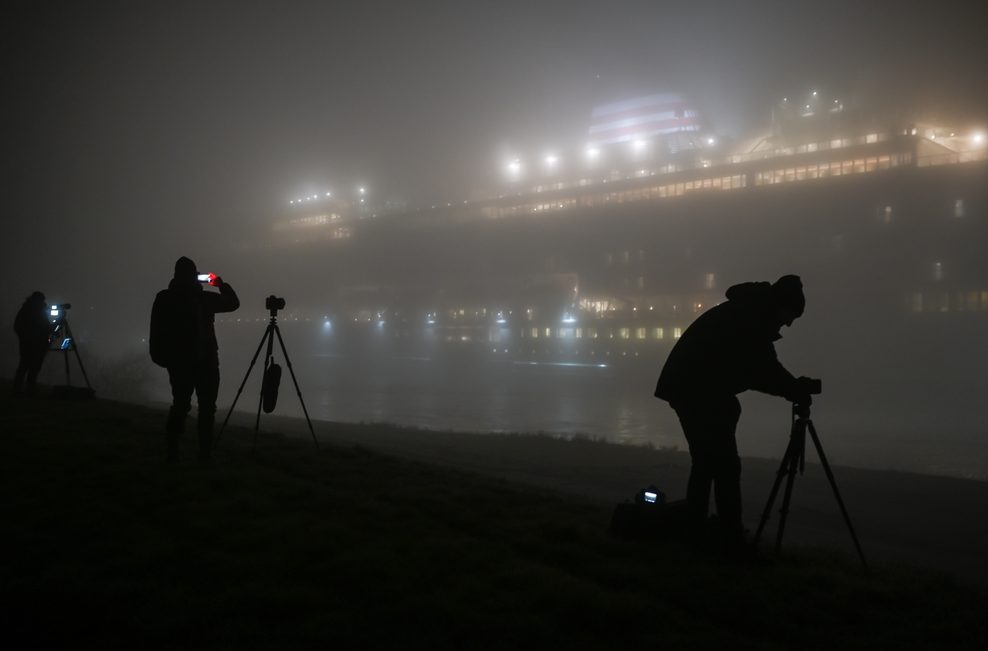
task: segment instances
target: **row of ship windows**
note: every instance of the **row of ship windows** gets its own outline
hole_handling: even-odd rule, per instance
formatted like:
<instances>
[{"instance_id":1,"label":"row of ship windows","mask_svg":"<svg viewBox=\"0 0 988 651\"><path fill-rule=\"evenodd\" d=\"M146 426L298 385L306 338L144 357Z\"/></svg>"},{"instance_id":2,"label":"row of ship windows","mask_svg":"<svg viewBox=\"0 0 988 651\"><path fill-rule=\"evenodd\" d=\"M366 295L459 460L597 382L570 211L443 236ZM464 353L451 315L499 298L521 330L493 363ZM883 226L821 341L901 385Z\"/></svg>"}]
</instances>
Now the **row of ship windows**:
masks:
<instances>
[{"instance_id":1,"label":"row of ship windows","mask_svg":"<svg viewBox=\"0 0 988 651\"><path fill-rule=\"evenodd\" d=\"M610 192L605 192L577 197L562 198L506 207L492 207L485 209L489 216L500 217L560 210L577 207L591 207L606 204L616 204L680 196L698 191L712 191L746 188L749 182L747 175L737 174ZM781 168L753 173L752 185L759 186L880 171L913 163L912 153L900 153Z\"/></svg>"},{"instance_id":2,"label":"row of ship windows","mask_svg":"<svg viewBox=\"0 0 988 651\"><path fill-rule=\"evenodd\" d=\"M888 140L888 135L884 133L873 133L853 138L843 138L804 144L796 146L771 150L763 152L754 152L746 154L738 154L731 156L728 160L732 163L746 162L768 158L821 151L864 144L871 144Z\"/></svg>"},{"instance_id":3,"label":"row of ship windows","mask_svg":"<svg viewBox=\"0 0 988 651\"><path fill-rule=\"evenodd\" d=\"M702 167L709 167L716 162L736 164L746 162L842 148L856 145L873 144L888 140L888 135L884 133L873 133L853 138L841 138L770 150L732 155L721 161L706 160L702 161ZM667 174L693 169L682 165L668 164L657 168L641 169L632 174L617 169L611 170L606 177L582 178L572 182L562 180L536 185L531 190L536 193L563 190L575 187L585 187L597 184L643 177Z\"/></svg>"},{"instance_id":4,"label":"row of ship windows","mask_svg":"<svg viewBox=\"0 0 988 651\"><path fill-rule=\"evenodd\" d=\"M752 161L841 148L854 145L873 144L887 140L887 134L873 133L858 137L837 139L813 143L808 143L797 146L745 154L736 154L727 158L726 162L734 164ZM619 170L612 170L608 178L601 179L583 178L573 183L562 181L537 185L532 189L535 193L567 189L574 186L585 187L601 182L627 180L632 178L667 174L690 169L681 165L668 164L656 169L641 169L631 176ZM703 167L709 167L713 161L704 161Z\"/></svg>"},{"instance_id":5,"label":"row of ship windows","mask_svg":"<svg viewBox=\"0 0 988 651\"><path fill-rule=\"evenodd\" d=\"M910 298L910 308L913 313L981 312L988 312L988 291L979 291L937 292L914 292Z\"/></svg>"},{"instance_id":6,"label":"row of ship windows","mask_svg":"<svg viewBox=\"0 0 988 651\"><path fill-rule=\"evenodd\" d=\"M661 327L627 327L600 329L592 327L533 327L520 329L521 337L533 339L544 338L573 339L596 339L600 338L609 339L663 340L667 338L678 339L682 333L682 327L665 328ZM500 335L500 333L491 333L492 340Z\"/></svg>"},{"instance_id":7,"label":"row of ship windows","mask_svg":"<svg viewBox=\"0 0 988 651\"><path fill-rule=\"evenodd\" d=\"M661 341L669 339L679 339L683 331L683 327L631 327L605 328L565 326L561 327L526 327L517 331L521 339L571 339ZM447 339L454 339L468 341L484 334L484 329L467 327L448 328L443 335ZM486 339L492 343L512 340L512 331L504 328L491 328L486 331Z\"/></svg>"},{"instance_id":8,"label":"row of ship windows","mask_svg":"<svg viewBox=\"0 0 988 651\"><path fill-rule=\"evenodd\" d=\"M491 207L483 209L489 217L500 217L560 210L577 207L591 207L608 204L617 204L679 196L698 191L743 189L748 184L744 175L737 175L693 180L621 191L608 192L578 197L562 198L506 207Z\"/></svg>"},{"instance_id":9,"label":"row of ship windows","mask_svg":"<svg viewBox=\"0 0 988 651\"><path fill-rule=\"evenodd\" d=\"M825 162L817 164L784 168L756 173L753 184L757 186L840 176L886 170L897 166L910 164L913 155L909 153L897 154L851 159L841 161Z\"/></svg>"},{"instance_id":10,"label":"row of ship windows","mask_svg":"<svg viewBox=\"0 0 988 651\"><path fill-rule=\"evenodd\" d=\"M625 300L613 299L598 299L586 298L579 301L580 312L565 312L564 317L573 318L581 312L597 319L614 316L617 312L622 316L628 316L628 311L632 317L644 316L656 311L656 305L641 306L635 305ZM514 310L509 310L452 308L443 312L451 321L483 319L489 316L497 319L498 324L505 324L514 314ZM679 312L684 310L694 313L701 313L706 306L703 302L677 302L663 301L658 303L660 310ZM525 320L532 321L544 316L544 311L527 308L522 312ZM438 312L434 311L426 313L427 322L434 324L438 322ZM370 312L361 313L365 318L354 317L354 321L371 321ZM708 289L713 287L713 274L707 274L706 283ZM378 312L378 318L383 319L383 312Z\"/></svg>"}]
</instances>

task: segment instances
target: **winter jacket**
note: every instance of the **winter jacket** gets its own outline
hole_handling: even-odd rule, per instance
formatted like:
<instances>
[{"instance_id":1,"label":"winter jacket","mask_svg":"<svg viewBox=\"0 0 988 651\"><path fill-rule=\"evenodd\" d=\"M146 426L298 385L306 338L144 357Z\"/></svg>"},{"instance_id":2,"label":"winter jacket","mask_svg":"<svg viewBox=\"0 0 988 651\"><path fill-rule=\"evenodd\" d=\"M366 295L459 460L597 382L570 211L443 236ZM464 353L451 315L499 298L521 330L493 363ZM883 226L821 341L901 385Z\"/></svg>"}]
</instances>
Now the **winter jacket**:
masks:
<instances>
[{"instance_id":1,"label":"winter jacket","mask_svg":"<svg viewBox=\"0 0 988 651\"><path fill-rule=\"evenodd\" d=\"M769 282L754 282L731 286L726 293L727 300L703 313L682 335L668 356L657 383L655 396L669 402L675 407L679 404L701 404L730 397L750 389L790 398L798 394L797 380L778 361L773 342L781 338L775 300Z\"/></svg>"},{"instance_id":2,"label":"winter jacket","mask_svg":"<svg viewBox=\"0 0 988 651\"><path fill-rule=\"evenodd\" d=\"M152 360L160 366L172 368L196 366L218 367L218 347L214 327L214 317L216 313L231 312L239 308L240 302L232 287L224 282L219 288L219 293L205 291L198 282L183 283L173 278L168 288L157 293L152 310L149 343Z\"/></svg>"},{"instance_id":3,"label":"winter jacket","mask_svg":"<svg viewBox=\"0 0 988 651\"><path fill-rule=\"evenodd\" d=\"M42 351L47 349L52 328L47 312L47 304L42 301L36 301L28 299L20 308L15 318L14 328L19 340L21 351Z\"/></svg>"}]
</instances>

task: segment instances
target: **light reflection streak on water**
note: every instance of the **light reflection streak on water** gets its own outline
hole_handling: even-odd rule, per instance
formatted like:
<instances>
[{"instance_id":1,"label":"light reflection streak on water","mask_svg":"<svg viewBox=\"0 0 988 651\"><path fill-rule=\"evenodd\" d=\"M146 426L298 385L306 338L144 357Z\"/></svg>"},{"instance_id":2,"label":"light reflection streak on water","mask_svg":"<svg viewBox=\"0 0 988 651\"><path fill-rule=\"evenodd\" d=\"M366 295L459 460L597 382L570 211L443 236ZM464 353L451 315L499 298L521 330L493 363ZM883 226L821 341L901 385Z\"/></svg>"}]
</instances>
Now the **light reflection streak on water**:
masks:
<instances>
[{"instance_id":1,"label":"light reflection streak on water","mask_svg":"<svg viewBox=\"0 0 988 651\"><path fill-rule=\"evenodd\" d=\"M576 363L574 362L547 362L525 361L514 361L513 364L518 365L539 366L562 367L596 368L608 368L607 364Z\"/></svg>"}]
</instances>

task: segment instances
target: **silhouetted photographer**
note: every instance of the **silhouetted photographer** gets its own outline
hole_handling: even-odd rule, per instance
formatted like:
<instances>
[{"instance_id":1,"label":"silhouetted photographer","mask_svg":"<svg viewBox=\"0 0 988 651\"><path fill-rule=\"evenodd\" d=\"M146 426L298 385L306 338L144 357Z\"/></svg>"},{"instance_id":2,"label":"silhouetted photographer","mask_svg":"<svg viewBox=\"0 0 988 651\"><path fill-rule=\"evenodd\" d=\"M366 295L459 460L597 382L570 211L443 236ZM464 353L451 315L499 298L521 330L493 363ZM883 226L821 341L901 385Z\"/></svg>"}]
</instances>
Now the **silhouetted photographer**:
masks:
<instances>
[{"instance_id":1,"label":"silhouetted photographer","mask_svg":"<svg viewBox=\"0 0 988 651\"><path fill-rule=\"evenodd\" d=\"M25 393L25 383L27 397L33 397L35 393L37 378L48 350L52 327L49 319L46 298L40 291L34 291L24 302L16 315L14 327L19 343L19 363L14 377L13 392L15 396Z\"/></svg>"},{"instance_id":2,"label":"silhouetted photographer","mask_svg":"<svg viewBox=\"0 0 988 651\"><path fill-rule=\"evenodd\" d=\"M152 361L168 370L173 399L166 425L169 461L178 461L179 441L184 429L185 418L191 409L191 396L195 392L198 404L198 431L200 460L208 460L211 454L219 378L218 346L214 328L214 314L237 310L240 302L232 287L213 274L199 274L193 261L183 256L176 262L174 276L168 287L157 294L152 310L149 342ZM219 288L219 293L203 290L206 283Z\"/></svg>"},{"instance_id":3,"label":"silhouetted photographer","mask_svg":"<svg viewBox=\"0 0 988 651\"><path fill-rule=\"evenodd\" d=\"M687 490L691 526L699 533L705 528L711 489L713 485L718 519L728 543L743 543L743 533L740 482L741 465L735 435L741 409L737 394L749 389L783 397L796 404L810 406L812 393L819 393L819 380L794 377L778 360L773 343L781 338L780 330L783 325L790 326L804 311L805 301L800 278L787 274L774 283L752 282L731 286L726 293L727 300L703 313L683 334L671 351L658 380L655 395L669 402L677 413L689 446L692 464Z\"/></svg>"}]
</instances>

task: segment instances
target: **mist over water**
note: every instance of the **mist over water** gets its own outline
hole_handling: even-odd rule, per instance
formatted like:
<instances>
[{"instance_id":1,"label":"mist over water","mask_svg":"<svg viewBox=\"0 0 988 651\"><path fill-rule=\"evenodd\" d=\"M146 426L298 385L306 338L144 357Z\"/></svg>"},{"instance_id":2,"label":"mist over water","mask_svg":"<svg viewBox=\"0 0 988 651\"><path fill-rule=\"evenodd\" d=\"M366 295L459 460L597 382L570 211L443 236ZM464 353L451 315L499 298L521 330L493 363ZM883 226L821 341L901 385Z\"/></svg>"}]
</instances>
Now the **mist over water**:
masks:
<instances>
[{"instance_id":1,"label":"mist over water","mask_svg":"<svg viewBox=\"0 0 988 651\"><path fill-rule=\"evenodd\" d=\"M668 348L654 350L636 359L587 362L521 361L490 350L452 352L423 348L414 354L390 349L385 338L364 340L348 349L333 342L336 333L326 331L320 319L307 322L282 319L280 327L311 418L321 421L391 423L429 429L487 433L535 433L602 438L616 443L687 449L678 420L670 406L652 396L655 380ZM814 400L813 418L831 464L988 479L988 431L981 413L980 384L974 381L988 352L979 328L932 326L903 339L892 337L841 337L828 328L812 327L812 313L789 328L777 346L781 360L793 370L822 376L825 392ZM151 365L140 341L125 353L103 350L93 342L81 352L101 394L161 404L170 401L166 372ZM267 324L262 302L240 288L244 304L236 319L217 324L221 353L220 415L226 414ZM788 441L790 412L787 401L747 391L740 396L744 410L737 430L741 455L780 458ZM274 358L285 369L276 414L303 417L283 357L277 344ZM238 402L237 411L256 412L263 351ZM41 379L60 383L64 373L60 356L52 354ZM910 351L915 368L895 364ZM918 350L920 341L936 342ZM75 381L81 381L72 362Z\"/></svg>"}]
</instances>

